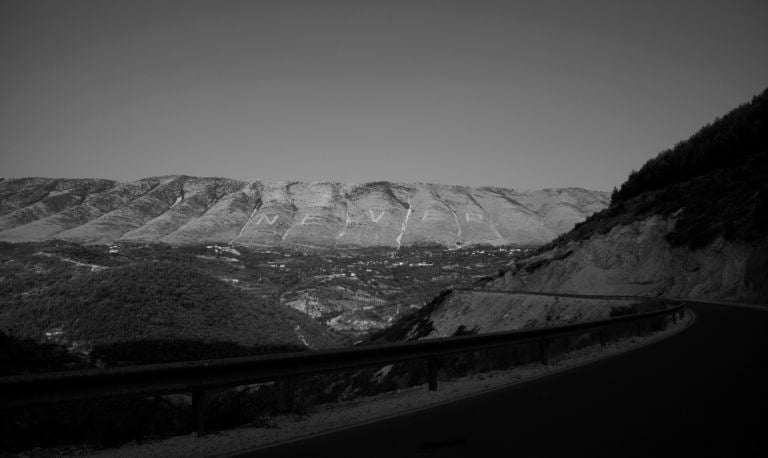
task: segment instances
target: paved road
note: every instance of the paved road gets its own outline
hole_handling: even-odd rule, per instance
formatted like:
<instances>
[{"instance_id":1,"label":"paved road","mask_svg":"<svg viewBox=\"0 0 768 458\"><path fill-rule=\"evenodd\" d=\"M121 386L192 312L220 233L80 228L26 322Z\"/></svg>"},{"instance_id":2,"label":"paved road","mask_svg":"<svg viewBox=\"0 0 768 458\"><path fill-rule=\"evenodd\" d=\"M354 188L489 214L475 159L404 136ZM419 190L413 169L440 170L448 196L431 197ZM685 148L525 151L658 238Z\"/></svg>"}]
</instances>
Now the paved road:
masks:
<instances>
[{"instance_id":1,"label":"paved road","mask_svg":"<svg viewBox=\"0 0 768 458\"><path fill-rule=\"evenodd\" d=\"M690 329L656 344L613 358L526 384L383 421L255 452L249 456L325 456L390 457L423 456L504 456L527 457L570 456L612 457L629 456L707 456L730 457L763 456L768 449L768 312L709 304L694 304L697 320Z\"/></svg>"}]
</instances>

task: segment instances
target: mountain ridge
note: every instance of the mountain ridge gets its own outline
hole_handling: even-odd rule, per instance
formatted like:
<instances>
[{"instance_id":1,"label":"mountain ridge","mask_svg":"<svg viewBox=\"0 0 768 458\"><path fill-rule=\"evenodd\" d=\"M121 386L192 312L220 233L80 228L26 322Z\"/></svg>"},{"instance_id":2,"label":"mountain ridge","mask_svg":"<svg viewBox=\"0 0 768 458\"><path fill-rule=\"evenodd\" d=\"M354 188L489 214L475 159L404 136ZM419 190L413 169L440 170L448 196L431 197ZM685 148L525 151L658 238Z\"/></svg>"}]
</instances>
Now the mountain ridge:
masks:
<instances>
[{"instance_id":1,"label":"mountain ridge","mask_svg":"<svg viewBox=\"0 0 768 458\"><path fill-rule=\"evenodd\" d=\"M217 177L193 177L185 175L167 175L126 182L98 179L63 179L35 177L0 180L0 241L19 242L59 239L83 243L110 243L118 241L164 242L169 244L220 243L247 246L287 246L329 248L439 244L446 246L521 244L530 245L545 243L608 205L608 193L577 188L550 188L531 192L491 186L476 187L427 183L404 183L381 181L357 184L326 181L248 181Z\"/></svg>"}]
</instances>

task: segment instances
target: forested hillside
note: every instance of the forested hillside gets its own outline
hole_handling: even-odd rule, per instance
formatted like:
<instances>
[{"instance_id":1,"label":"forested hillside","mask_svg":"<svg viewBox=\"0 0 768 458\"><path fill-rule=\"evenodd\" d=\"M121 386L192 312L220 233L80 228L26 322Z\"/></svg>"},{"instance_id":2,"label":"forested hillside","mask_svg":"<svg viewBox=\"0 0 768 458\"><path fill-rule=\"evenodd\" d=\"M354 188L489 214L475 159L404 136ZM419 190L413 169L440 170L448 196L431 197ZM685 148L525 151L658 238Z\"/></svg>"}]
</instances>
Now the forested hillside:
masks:
<instances>
[{"instance_id":1,"label":"forested hillside","mask_svg":"<svg viewBox=\"0 0 768 458\"><path fill-rule=\"evenodd\" d=\"M626 201L642 193L662 188L676 183L680 183L722 168L732 168L746 165L755 160L755 155L765 155L768 150L768 88L763 93L702 128L687 140L680 142L672 148L664 151L654 158L645 163L639 171L633 171L612 197L612 202L616 203Z\"/></svg>"},{"instance_id":2,"label":"forested hillside","mask_svg":"<svg viewBox=\"0 0 768 458\"><path fill-rule=\"evenodd\" d=\"M91 354L108 362L152 362L226 356L303 349L308 342L314 349L338 345L335 338L318 324L304 314L282 306L265 302L192 266L164 261L143 261L58 281L39 291L7 294L0 304L0 331L13 336L64 345L73 353Z\"/></svg>"},{"instance_id":3,"label":"forested hillside","mask_svg":"<svg viewBox=\"0 0 768 458\"><path fill-rule=\"evenodd\" d=\"M686 246L693 249L704 247L721 236L726 240L756 242L768 234L768 89L750 101L704 127L688 139L648 161L640 170L632 172L625 183L613 193L610 207L592 216L569 233L563 235L542 251L566 241L584 239L596 233L604 233L617 225L638 221L655 214L665 216L675 215L676 221L674 229L667 236L667 241L674 246Z\"/></svg>"}]
</instances>

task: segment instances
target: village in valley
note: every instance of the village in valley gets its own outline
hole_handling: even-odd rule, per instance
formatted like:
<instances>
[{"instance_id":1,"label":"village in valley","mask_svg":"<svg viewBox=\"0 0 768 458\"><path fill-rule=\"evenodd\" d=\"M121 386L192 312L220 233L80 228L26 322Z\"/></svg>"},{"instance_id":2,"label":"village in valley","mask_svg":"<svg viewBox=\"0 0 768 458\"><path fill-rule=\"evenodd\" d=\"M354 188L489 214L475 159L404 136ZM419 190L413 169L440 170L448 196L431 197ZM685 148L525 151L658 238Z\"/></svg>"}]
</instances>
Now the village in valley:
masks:
<instances>
[{"instance_id":1,"label":"village in valley","mask_svg":"<svg viewBox=\"0 0 768 458\"><path fill-rule=\"evenodd\" d=\"M265 299L283 304L305 313L333 329L354 338L362 337L372 331L382 329L399 317L428 303L443 290L458 287L467 287L479 279L496 274L517 256L528 249L524 247L502 247L484 246L450 250L440 246L411 246L394 250L390 248L370 248L340 251L303 251L273 248L261 250L238 247L207 245L205 254L198 254L197 259L206 262L207 267L218 271L219 279L253 292Z\"/></svg>"},{"instance_id":2,"label":"village in valley","mask_svg":"<svg viewBox=\"0 0 768 458\"><path fill-rule=\"evenodd\" d=\"M354 342L364 338L370 333L384 328L400 317L424 306L443 290L459 287L469 287L481 278L494 275L530 248L519 246L475 246L453 249L435 245L394 248L366 248L343 250L327 250L266 247L260 248L231 245L215 245L173 246L165 244L127 242L86 246L60 241L14 245L3 244L1 273L14 284L23 286L23 294L42 293L57 282L138 262L155 261L169 261L189 266L209 274L222 282L245 292L256 301L282 305L302 312Z\"/></svg>"}]
</instances>

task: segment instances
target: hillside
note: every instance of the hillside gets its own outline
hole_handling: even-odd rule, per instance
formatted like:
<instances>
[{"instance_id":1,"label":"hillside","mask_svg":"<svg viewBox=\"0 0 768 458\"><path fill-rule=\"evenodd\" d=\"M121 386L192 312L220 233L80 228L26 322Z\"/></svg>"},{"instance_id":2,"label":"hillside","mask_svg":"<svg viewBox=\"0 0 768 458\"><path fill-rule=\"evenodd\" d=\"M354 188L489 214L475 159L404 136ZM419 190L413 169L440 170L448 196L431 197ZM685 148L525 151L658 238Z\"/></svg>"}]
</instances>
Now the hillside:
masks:
<instances>
[{"instance_id":1,"label":"hillside","mask_svg":"<svg viewBox=\"0 0 768 458\"><path fill-rule=\"evenodd\" d=\"M641 295L716 299L765 303L768 298L768 90L706 126L687 140L649 160L639 171L632 172L626 182L613 193L611 205L548 244L514 261L498 275L481 281L477 288L590 294ZM486 331L524 327L529 323L545 324L553 320L568 321L577 316L595 318L608 312L604 306L522 296L464 292L445 295L438 301L395 324L392 329L400 338L451 334L459 329Z\"/></svg>"},{"instance_id":2,"label":"hillside","mask_svg":"<svg viewBox=\"0 0 768 458\"><path fill-rule=\"evenodd\" d=\"M274 304L299 311L351 341L358 340L372 330L382 329L399 316L423 305L441 290L460 285L468 286L479 278L495 274L509 262L510 256L517 256L531 248L478 246L456 250L438 246L410 246L395 250L388 248L298 251L291 248L273 248L265 249L208 245L171 245L159 243L117 243L110 245L85 245L56 240L52 241L16 244L0 242L0 304L23 297L27 306L48 301L45 291L59 287L77 279L110 269L157 261L198 271L206 274L262 303Z\"/></svg>"},{"instance_id":3,"label":"hillside","mask_svg":"<svg viewBox=\"0 0 768 458\"><path fill-rule=\"evenodd\" d=\"M610 207L596 214L534 255L516 264L492 285L496 287L578 292L643 294L756 301L764 301L768 295L768 90L706 126L687 140L649 160L639 171L634 172L614 195Z\"/></svg>"},{"instance_id":4,"label":"hillside","mask_svg":"<svg viewBox=\"0 0 768 458\"><path fill-rule=\"evenodd\" d=\"M0 303L0 331L12 336L63 345L72 353L91 354L121 353L124 357L144 359L144 355L138 353L151 351L184 353L180 348L198 346L202 353L208 355L211 349L205 346L222 347L221 353L232 356L232 349L247 353L247 349L266 351L329 347L339 345L338 339L308 317L294 310L264 302L189 265L164 261L145 261L53 280L50 284L37 290L21 292L6 291ZM154 360L168 359L167 355L157 354Z\"/></svg>"},{"instance_id":5,"label":"hillside","mask_svg":"<svg viewBox=\"0 0 768 458\"><path fill-rule=\"evenodd\" d=\"M607 193L574 188L527 191L489 187L476 188L420 183L375 182L356 185L331 182L269 182L181 176L150 177L127 184L105 180L30 178L0 180L0 240L15 243L56 239L89 244L104 244L118 241L163 242L176 245L212 243L251 247L299 247L328 248L394 247L434 244L452 247L483 244L502 245L512 244L529 245L546 243L608 204Z\"/></svg>"}]
</instances>

